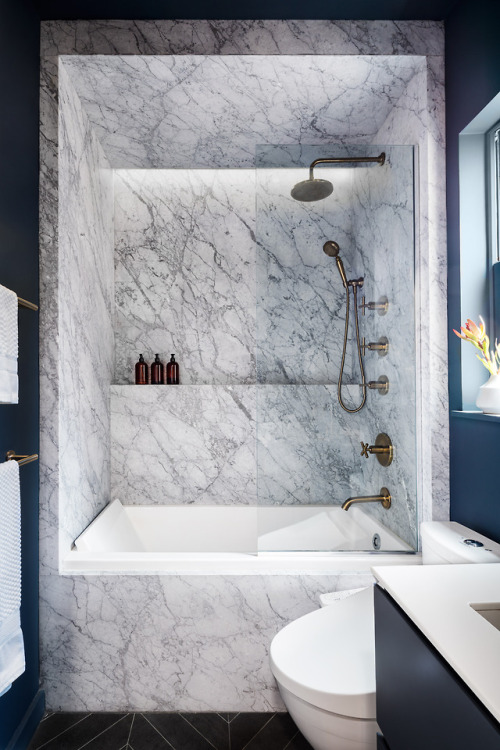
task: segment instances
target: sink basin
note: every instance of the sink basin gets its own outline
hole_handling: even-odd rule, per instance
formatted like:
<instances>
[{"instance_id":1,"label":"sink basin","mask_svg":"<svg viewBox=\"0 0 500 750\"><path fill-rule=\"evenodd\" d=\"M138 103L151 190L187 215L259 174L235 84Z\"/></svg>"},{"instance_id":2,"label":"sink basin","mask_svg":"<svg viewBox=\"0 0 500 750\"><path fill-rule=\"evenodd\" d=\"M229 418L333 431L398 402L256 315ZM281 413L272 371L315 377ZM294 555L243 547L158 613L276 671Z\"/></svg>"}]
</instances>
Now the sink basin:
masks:
<instances>
[{"instance_id":1,"label":"sink basin","mask_svg":"<svg viewBox=\"0 0 500 750\"><path fill-rule=\"evenodd\" d=\"M486 603L471 603L470 606L474 610L497 629L500 630L500 602L488 602Z\"/></svg>"}]
</instances>

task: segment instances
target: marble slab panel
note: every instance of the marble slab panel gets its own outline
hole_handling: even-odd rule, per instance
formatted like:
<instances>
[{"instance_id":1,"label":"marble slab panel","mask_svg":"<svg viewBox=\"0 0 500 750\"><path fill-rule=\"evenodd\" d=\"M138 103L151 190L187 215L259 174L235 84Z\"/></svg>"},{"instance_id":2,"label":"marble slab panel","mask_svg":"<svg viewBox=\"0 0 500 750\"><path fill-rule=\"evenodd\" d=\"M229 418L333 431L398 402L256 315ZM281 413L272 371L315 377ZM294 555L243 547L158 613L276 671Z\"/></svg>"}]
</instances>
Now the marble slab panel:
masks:
<instances>
[{"instance_id":1,"label":"marble slab panel","mask_svg":"<svg viewBox=\"0 0 500 750\"><path fill-rule=\"evenodd\" d=\"M62 61L113 168L253 168L255 159L255 145L265 143L286 144L367 141L375 134L415 73L416 58L409 56L205 56L62 56Z\"/></svg>"},{"instance_id":2,"label":"marble slab panel","mask_svg":"<svg viewBox=\"0 0 500 750\"><path fill-rule=\"evenodd\" d=\"M61 69L59 81L60 107L59 132L60 169L59 178L59 338L60 416L59 420L60 486L59 530L61 546L67 548L78 534L106 504L110 495L110 442L109 385L113 370L114 344L112 321L114 293L113 246L113 175L65 71Z\"/></svg>"},{"instance_id":3,"label":"marble slab panel","mask_svg":"<svg viewBox=\"0 0 500 750\"><path fill-rule=\"evenodd\" d=\"M416 406L417 443L419 454L418 487L422 503L420 509L420 520L445 520L449 518L448 398L447 383L446 252L446 212L445 187L442 177L445 171L444 86L444 59L438 56L427 59L380 130L378 137L392 142L418 144L415 163L416 175L416 202L419 219L416 241L416 354L420 393Z\"/></svg>"},{"instance_id":4,"label":"marble slab panel","mask_svg":"<svg viewBox=\"0 0 500 750\"><path fill-rule=\"evenodd\" d=\"M223 577L215 587L208 587L206 576L191 591L184 584L169 587L170 578L149 578L152 589L137 577L124 588L117 583L121 578L60 578L57 571L57 531L59 524L59 499L61 394L59 366L58 291L58 146L57 103L58 55L282 54L305 55L438 55L426 59L424 98L404 103L404 96L395 102L396 110L381 126L373 142L418 143L420 152L419 175L422 189L429 185L427 198L420 203L420 248L418 258L418 308L421 349L419 353L419 428L428 438L420 444L423 517L445 517L447 510L447 433L446 358L440 342L446 340L446 283L443 187L443 59L444 41L443 24L434 22L292 21L51 21L42 23L41 164L41 463L41 568L55 574L42 577L41 637L42 675L49 709L80 710L161 708L196 710L269 710L282 706L268 672L264 652L272 634L288 621L313 608L309 601L313 590L332 590L335 586L304 578L305 601L292 592L296 577L265 578L275 588L262 599L262 606L244 593L256 590L254 577L248 586L236 576ZM234 634L227 632L217 620L217 610L234 625ZM378 486L381 476L367 473L364 486ZM429 320L439 328L439 341L429 338ZM364 459L364 472L377 470L377 463ZM422 128L407 126L413 111ZM224 593L242 589L242 597L224 598ZM214 638L207 634L204 617L206 613ZM390 120L392 129L390 138L384 136ZM360 585L352 580L346 586Z\"/></svg>"},{"instance_id":5,"label":"marble slab panel","mask_svg":"<svg viewBox=\"0 0 500 750\"><path fill-rule=\"evenodd\" d=\"M181 383L247 383L255 381L255 176L253 170L223 170L155 171L132 170L115 172L115 278L116 300L115 329L116 355L115 383L134 383L134 366L141 351L151 363L157 351L166 362L173 351L180 365Z\"/></svg>"},{"instance_id":6,"label":"marble slab panel","mask_svg":"<svg viewBox=\"0 0 500 750\"><path fill-rule=\"evenodd\" d=\"M246 386L111 386L111 450L112 494L127 504L256 504L255 437L255 388Z\"/></svg>"},{"instance_id":7,"label":"marble slab panel","mask_svg":"<svg viewBox=\"0 0 500 750\"><path fill-rule=\"evenodd\" d=\"M444 26L442 22L420 20L414 21L310 20L122 20L113 19L88 21L42 21L41 48L42 56L75 54L80 55L102 54L113 55L197 54L212 55L256 54L263 55L301 55L306 54L327 55L442 55L444 51Z\"/></svg>"},{"instance_id":8,"label":"marble slab panel","mask_svg":"<svg viewBox=\"0 0 500 750\"><path fill-rule=\"evenodd\" d=\"M367 573L325 576L110 576L42 579L41 591L42 678L48 710L111 711L139 710L162 711L264 711L283 710L283 705L270 669L268 651L273 636L289 622L317 608L320 593L371 584L373 578Z\"/></svg>"}]
</instances>

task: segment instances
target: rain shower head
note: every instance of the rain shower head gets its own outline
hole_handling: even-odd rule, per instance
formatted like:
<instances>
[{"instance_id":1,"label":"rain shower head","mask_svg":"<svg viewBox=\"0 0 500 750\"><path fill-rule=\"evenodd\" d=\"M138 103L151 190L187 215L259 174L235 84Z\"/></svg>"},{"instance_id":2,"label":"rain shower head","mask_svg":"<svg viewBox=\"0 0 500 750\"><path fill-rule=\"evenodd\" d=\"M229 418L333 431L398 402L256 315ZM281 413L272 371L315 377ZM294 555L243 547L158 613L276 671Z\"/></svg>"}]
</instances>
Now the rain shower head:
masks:
<instances>
[{"instance_id":1,"label":"rain shower head","mask_svg":"<svg viewBox=\"0 0 500 750\"><path fill-rule=\"evenodd\" d=\"M291 196L296 200L303 202L311 202L323 199L329 196L333 191L333 186L331 182L323 179L310 178L296 184L291 191Z\"/></svg>"},{"instance_id":2,"label":"rain shower head","mask_svg":"<svg viewBox=\"0 0 500 750\"><path fill-rule=\"evenodd\" d=\"M385 154L383 151L378 157L354 157L350 158L346 157L338 158L322 158L314 160L309 167L309 178L296 184L291 191L291 196L296 200L303 202L311 202L324 199L330 195L333 191L333 184L327 180L314 178L313 170L316 165L321 163L332 164L365 163L377 163L382 166L385 162Z\"/></svg>"}]
</instances>

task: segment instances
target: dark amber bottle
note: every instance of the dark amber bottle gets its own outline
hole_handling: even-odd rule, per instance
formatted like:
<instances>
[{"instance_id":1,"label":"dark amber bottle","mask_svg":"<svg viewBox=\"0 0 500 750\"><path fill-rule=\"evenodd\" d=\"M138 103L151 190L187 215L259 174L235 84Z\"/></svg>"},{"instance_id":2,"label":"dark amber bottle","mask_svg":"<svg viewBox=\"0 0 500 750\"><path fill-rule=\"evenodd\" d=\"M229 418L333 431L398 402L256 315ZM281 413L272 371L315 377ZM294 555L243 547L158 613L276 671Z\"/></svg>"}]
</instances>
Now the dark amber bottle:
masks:
<instances>
[{"instance_id":1,"label":"dark amber bottle","mask_svg":"<svg viewBox=\"0 0 500 750\"><path fill-rule=\"evenodd\" d=\"M141 353L139 359L135 366L135 384L148 384L148 366L144 359Z\"/></svg>"},{"instance_id":2,"label":"dark amber bottle","mask_svg":"<svg viewBox=\"0 0 500 750\"><path fill-rule=\"evenodd\" d=\"M164 367L159 358L159 354L155 354L155 360L151 366L151 384L164 384Z\"/></svg>"},{"instance_id":3,"label":"dark amber bottle","mask_svg":"<svg viewBox=\"0 0 500 750\"><path fill-rule=\"evenodd\" d=\"M174 354L172 354L170 362L167 364L166 368L167 384L175 385L179 384L179 364L175 360Z\"/></svg>"}]
</instances>

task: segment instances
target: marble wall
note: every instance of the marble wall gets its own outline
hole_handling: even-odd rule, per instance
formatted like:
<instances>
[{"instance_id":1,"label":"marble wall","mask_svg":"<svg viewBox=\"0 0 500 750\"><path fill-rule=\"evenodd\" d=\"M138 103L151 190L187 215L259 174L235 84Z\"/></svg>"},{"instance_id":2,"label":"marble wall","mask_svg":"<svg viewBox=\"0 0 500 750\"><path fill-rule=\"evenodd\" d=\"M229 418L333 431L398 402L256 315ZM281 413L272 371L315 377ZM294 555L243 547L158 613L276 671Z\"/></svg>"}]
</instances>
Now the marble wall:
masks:
<instances>
[{"instance_id":1,"label":"marble wall","mask_svg":"<svg viewBox=\"0 0 500 750\"><path fill-rule=\"evenodd\" d=\"M62 58L84 108L108 157L115 168L254 168L256 144L332 143L332 134L341 142L366 141L382 124L415 73L415 56L375 56L247 55L185 55L179 56L83 56Z\"/></svg>"},{"instance_id":2,"label":"marble wall","mask_svg":"<svg viewBox=\"0 0 500 750\"><path fill-rule=\"evenodd\" d=\"M78 534L110 500L110 434L109 389L113 371L114 339L112 320L114 307L113 230L113 174L67 74L62 67L59 80L59 191L59 354L60 398L59 444L60 462L59 490L60 494L59 542L66 550Z\"/></svg>"},{"instance_id":3,"label":"marble wall","mask_svg":"<svg viewBox=\"0 0 500 750\"><path fill-rule=\"evenodd\" d=\"M420 520L449 520L449 487L448 362L447 355L448 323L445 303L447 282L446 245L445 174L445 126L442 102L444 87L444 70L439 58L429 56L377 134L377 140L394 143L416 144L416 203L417 215L415 284L417 384L416 418L417 440L417 479L418 495L422 500L418 511Z\"/></svg>"},{"instance_id":4,"label":"marble wall","mask_svg":"<svg viewBox=\"0 0 500 750\"><path fill-rule=\"evenodd\" d=\"M271 710L283 707L266 661L270 637L289 621L316 607L316 593L369 582L367 574L315 576L216 576L212 577L60 576L57 533L64 511L60 475L64 470L64 406L68 385L58 365L66 351L59 327L59 309L68 292L58 273L59 162L58 103L59 59L68 56L61 67L79 55L96 56L182 55L241 56L251 55L350 56L342 70L356 71L356 56L372 55L380 76L395 67L375 59L377 55L403 59L402 69L413 69L374 124L383 136L377 138L373 128L363 133L345 111L342 118L343 88L326 90L329 105L335 103L334 116L323 110L319 140L417 143L421 154L426 147L425 165L420 157L418 171L423 184L429 176L427 199L420 211L417 301L420 322L421 301L445 319L444 266L445 246L440 239L444 218L439 167L442 153L443 74L443 25L429 22L191 21L131 22L127 21L57 22L42 23L41 156L41 450L41 672L49 709L82 710L130 709L235 710ZM162 156L151 131L133 147L133 133L117 127L115 140L106 130L106 123L116 125L116 97L110 97L100 122L88 99L82 107L113 169L121 165L112 161L130 152L130 161L120 166L173 168L174 164L156 163ZM426 369L420 382L428 382L429 392L418 390L419 408L435 450L445 432L446 400L439 383L443 371L442 348L428 337L418 321L419 359ZM420 483L431 490L423 495L423 515L441 514L447 503L445 439L429 472L424 464ZM212 160L219 158L215 142L187 128L191 145ZM263 119L285 138L289 135L281 122L283 101L278 99L279 106ZM300 132L300 123L310 129L302 142L314 142L314 120L305 122L295 118L290 133ZM224 117L226 103L207 100L211 118ZM235 217L225 210L217 214L239 238L247 234L235 229ZM241 157L251 140L240 122L237 150ZM134 107L133 89L127 99L132 121L147 102L146 96ZM348 122L351 132L328 132L331 122ZM286 60L268 65L270 81ZM208 458L218 471L218 446ZM217 167L242 166L227 163L223 153ZM222 380L220 392L227 398L228 384ZM72 329L79 340L85 324ZM212 206L223 201L219 187ZM165 76L165 69L153 68L153 75ZM304 94L314 97L314 86L308 85ZM222 277L209 279L212 290ZM316 71L321 67L321 61L310 60ZM383 137L384 126L391 129L391 137ZM142 64L133 56L131 70ZM166 269L166 277L175 279L173 269ZM230 484L233 473L220 474ZM178 63L186 70L192 60ZM179 129L169 120L172 134ZM223 70L237 70L236 62ZM323 85L317 93L326 99ZM221 429L219 447L226 438ZM367 472L375 463L365 461ZM66 538L59 551L64 556Z\"/></svg>"},{"instance_id":5,"label":"marble wall","mask_svg":"<svg viewBox=\"0 0 500 750\"><path fill-rule=\"evenodd\" d=\"M42 682L46 692L48 708L70 711L266 711L283 710L283 705L270 670L268 650L272 638L284 625L318 607L318 595L325 592L371 584L370 574L331 575L208 576L82 576L48 579L41 592Z\"/></svg>"},{"instance_id":6,"label":"marble wall","mask_svg":"<svg viewBox=\"0 0 500 750\"><path fill-rule=\"evenodd\" d=\"M115 383L134 383L134 365L140 352L145 352L149 358L155 353L175 353L181 368L181 384L239 384L255 382L255 175L253 170L116 170L115 175L115 274L116 300L115 337L116 358Z\"/></svg>"}]
</instances>

